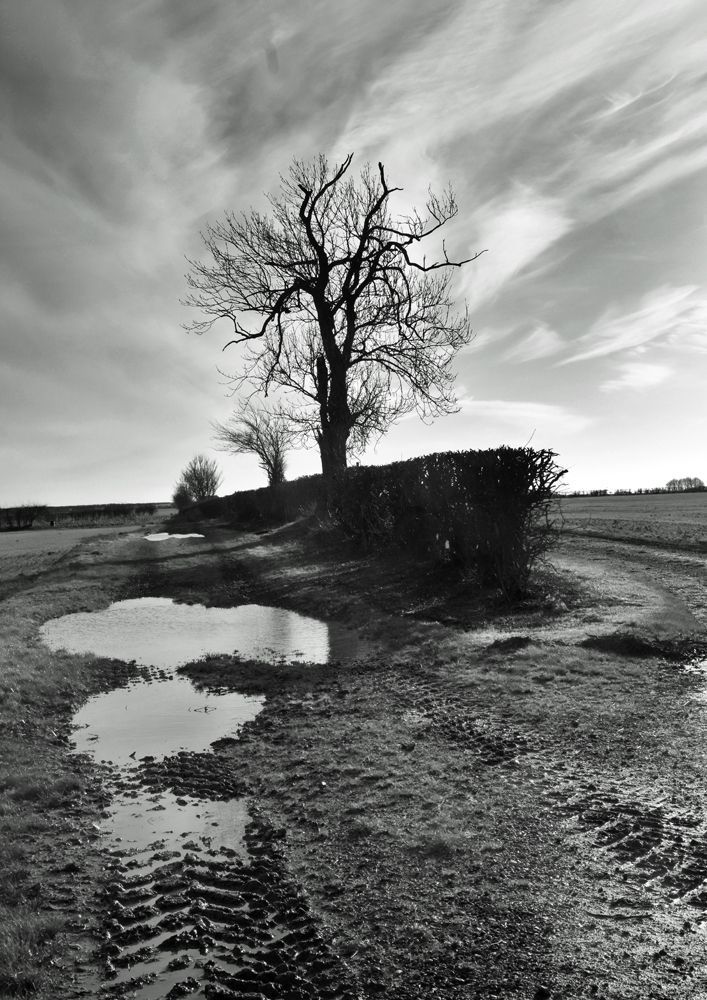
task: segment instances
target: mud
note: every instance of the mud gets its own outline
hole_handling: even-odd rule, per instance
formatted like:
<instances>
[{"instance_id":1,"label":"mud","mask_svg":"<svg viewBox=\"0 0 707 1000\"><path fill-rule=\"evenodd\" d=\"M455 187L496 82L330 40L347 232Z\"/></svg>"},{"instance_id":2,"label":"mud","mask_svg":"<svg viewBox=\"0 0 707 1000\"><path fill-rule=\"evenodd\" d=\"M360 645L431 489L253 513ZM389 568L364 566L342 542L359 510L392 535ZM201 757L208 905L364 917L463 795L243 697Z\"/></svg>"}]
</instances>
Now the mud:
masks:
<instances>
[{"instance_id":1,"label":"mud","mask_svg":"<svg viewBox=\"0 0 707 1000\"><path fill-rule=\"evenodd\" d=\"M103 786L111 801L100 825L103 849L111 857L99 955L103 967L80 978L81 989L91 995L155 998L192 995L210 998L251 997L353 999L352 976L323 940L299 887L286 875L279 843L284 836L251 810L246 767L237 775L225 765L224 750L238 742L238 731L261 711L264 698L224 691L197 690L190 681L164 668L182 662L194 648L191 631L197 613L207 620L210 648L214 648L213 625L227 617L227 610L174 605L173 601L146 598L114 604L107 611L72 615L45 623L41 636L55 647L94 652L129 650L138 664L163 663L163 669L146 670L119 688L92 697L74 717L76 749L105 765ZM329 629L320 621L270 608L251 605L229 610L239 627L238 640L260 650L266 636L269 656L279 662L308 650L325 662L329 654ZM176 609L183 630L177 642L159 644L167 634L159 613L166 611L170 622Z\"/></svg>"},{"instance_id":2,"label":"mud","mask_svg":"<svg viewBox=\"0 0 707 1000\"><path fill-rule=\"evenodd\" d=\"M212 656L179 669L198 689L204 703L233 691L267 699L261 713L202 749L136 756L105 778L112 797L95 840L111 851L109 882L101 902L101 961L83 995L269 997L502 998L702 1000L707 993L704 965L707 816L707 718L703 658L707 617L704 557L571 539L523 607L505 609L468 598L461 583L339 551L288 528L257 538L204 528L208 541L195 552L169 553L145 542L118 554L107 572L129 567L122 593L195 600L213 606L265 601L359 625L370 645L363 658L321 665ZM112 807L121 801L122 842L108 844ZM143 801L154 811L136 824L140 834L127 822Z\"/></svg>"},{"instance_id":3,"label":"mud","mask_svg":"<svg viewBox=\"0 0 707 1000\"><path fill-rule=\"evenodd\" d=\"M101 951L107 980L96 995L150 998L191 995L220 1000L249 996L301 1000L318 997L347 1000L356 996L350 972L337 960L322 937L300 889L287 873L280 844L283 834L256 816L245 823L241 851L204 843L186 843L182 851L165 851L159 841L152 844L150 856L116 855L110 865L110 879L104 892L107 914Z\"/></svg>"}]
</instances>

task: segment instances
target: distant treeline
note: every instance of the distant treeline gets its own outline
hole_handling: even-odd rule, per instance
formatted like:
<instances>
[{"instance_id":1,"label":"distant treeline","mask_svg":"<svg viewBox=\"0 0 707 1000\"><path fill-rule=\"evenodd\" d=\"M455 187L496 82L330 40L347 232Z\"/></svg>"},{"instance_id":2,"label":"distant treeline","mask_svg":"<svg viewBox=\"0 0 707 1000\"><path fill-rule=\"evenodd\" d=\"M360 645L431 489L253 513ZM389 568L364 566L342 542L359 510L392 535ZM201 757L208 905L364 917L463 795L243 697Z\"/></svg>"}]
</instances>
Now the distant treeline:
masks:
<instances>
[{"instance_id":1,"label":"distant treeline","mask_svg":"<svg viewBox=\"0 0 707 1000\"><path fill-rule=\"evenodd\" d=\"M27 504L4 508L0 508L0 530L24 530L37 526L60 526L64 527L104 525L119 523L154 514L159 507L169 507L169 504L126 504L108 504L53 506L34 504Z\"/></svg>"},{"instance_id":2,"label":"distant treeline","mask_svg":"<svg viewBox=\"0 0 707 1000\"><path fill-rule=\"evenodd\" d=\"M684 482L680 480L673 480L665 486L652 488L640 488L635 490L623 489L618 489L614 491L609 491L605 489L600 489L585 491L575 491L561 494L566 497L590 497L636 495L648 495L678 493L686 493L707 492L707 487L700 479L693 485L672 485Z\"/></svg>"}]
</instances>

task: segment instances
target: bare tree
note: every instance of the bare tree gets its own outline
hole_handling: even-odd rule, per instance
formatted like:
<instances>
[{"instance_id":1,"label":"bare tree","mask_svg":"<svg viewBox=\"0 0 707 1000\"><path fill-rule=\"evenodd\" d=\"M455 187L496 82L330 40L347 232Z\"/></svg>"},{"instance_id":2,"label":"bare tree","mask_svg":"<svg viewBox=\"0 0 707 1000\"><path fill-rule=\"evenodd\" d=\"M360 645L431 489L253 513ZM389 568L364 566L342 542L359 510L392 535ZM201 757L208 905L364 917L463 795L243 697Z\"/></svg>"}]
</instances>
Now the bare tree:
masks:
<instances>
[{"instance_id":1,"label":"bare tree","mask_svg":"<svg viewBox=\"0 0 707 1000\"><path fill-rule=\"evenodd\" d=\"M455 410L451 364L456 353L472 337L468 313L454 314L451 290L452 272L480 254L454 262L442 242L438 260L431 262L419 254L420 244L456 216L458 209L451 189L440 196L430 193L425 212L392 217L388 199L401 188L389 187L383 164L364 167L357 182L347 175L352 155L332 168L323 156L309 163L294 161L278 195L270 195L270 215L253 210L239 216L230 214L201 233L208 259L190 262L186 303L199 309L203 315L186 328L201 334L222 318L231 322L235 336L226 344L246 344L241 373L233 378L236 387L247 381L266 395L276 387L290 393L289 415L294 424L315 434L326 479L331 479L346 467L347 454L362 449L371 436L383 433L400 416L415 409L424 417Z\"/></svg>"},{"instance_id":2,"label":"bare tree","mask_svg":"<svg viewBox=\"0 0 707 1000\"><path fill-rule=\"evenodd\" d=\"M705 488L704 483L699 477L684 477L671 479L667 484L665 488L669 491L673 492L696 491L701 491Z\"/></svg>"},{"instance_id":3,"label":"bare tree","mask_svg":"<svg viewBox=\"0 0 707 1000\"><path fill-rule=\"evenodd\" d=\"M238 410L234 412L229 421L214 424L215 439L221 448L234 454L252 453L258 457L260 467L266 472L269 487L275 486L285 481L286 452L296 438L296 432L287 416L281 412L257 407L247 402Z\"/></svg>"},{"instance_id":4,"label":"bare tree","mask_svg":"<svg viewBox=\"0 0 707 1000\"><path fill-rule=\"evenodd\" d=\"M176 486L173 498L177 504L183 503L188 495L194 503L211 497L215 495L222 481L222 477L216 462L202 455L197 455L185 467Z\"/></svg>"}]
</instances>

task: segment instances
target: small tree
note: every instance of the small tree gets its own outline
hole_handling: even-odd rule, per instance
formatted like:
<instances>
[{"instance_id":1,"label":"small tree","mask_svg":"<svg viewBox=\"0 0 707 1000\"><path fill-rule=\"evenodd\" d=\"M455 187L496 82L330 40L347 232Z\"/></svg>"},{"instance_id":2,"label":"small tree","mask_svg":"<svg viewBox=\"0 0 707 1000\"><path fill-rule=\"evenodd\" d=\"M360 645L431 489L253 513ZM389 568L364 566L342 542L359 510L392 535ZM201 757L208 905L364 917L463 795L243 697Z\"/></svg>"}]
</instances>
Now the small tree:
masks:
<instances>
[{"instance_id":1,"label":"small tree","mask_svg":"<svg viewBox=\"0 0 707 1000\"><path fill-rule=\"evenodd\" d=\"M173 499L177 502L177 495L182 501L188 495L192 502L198 502L214 496L222 481L222 476L215 461L207 458L203 455L196 455L187 465L183 471L176 487Z\"/></svg>"},{"instance_id":2,"label":"small tree","mask_svg":"<svg viewBox=\"0 0 707 1000\"><path fill-rule=\"evenodd\" d=\"M180 512L193 504L194 500L188 488L184 482L180 481L175 488L172 499L174 504Z\"/></svg>"},{"instance_id":3,"label":"small tree","mask_svg":"<svg viewBox=\"0 0 707 1000\"><path fill-rule=\"evenodd\" d=\"M257 456L260 466L267 475L269 487L273 487L285 481L286 452L293 442L296 434L288 419L282 412L259 408L246 403L225 423L214 423L215 439L221 448L234 454L253 454Z\"/></svg>"},{"instance_id":4,"label":"small tree","mask_svg":"<svg viewBox=\"0 0 707 1000\"><path fill-rule=\"evenodd\" d=\"M425 212L394 216L388 201L399 188L389 186L383 165L364 167L358 181L348 176L352 155L332 167L323 156L309 163L294 161L279 193L270 197L271 215L253 210L239 217L230 215L202 233L208 260L190 262L188 305L196 306L203 316L187 328L201 334L222 318L231 322L235 337L228 343L249 345L236 385L246 381L265 394L277 386L291 393L293 419L315 431L325 478L330 483L347 467L347 454L362 450L371 435L381 434L402 415L415 409L422 416L454 411L452 360L472 336L468 312L455 313L451 284L453 271L479 255L452 261L443 244L437 260L428 261L420 246L458 213L451 189L440 196L430 193Z\"/></svg>"}]
</instances>

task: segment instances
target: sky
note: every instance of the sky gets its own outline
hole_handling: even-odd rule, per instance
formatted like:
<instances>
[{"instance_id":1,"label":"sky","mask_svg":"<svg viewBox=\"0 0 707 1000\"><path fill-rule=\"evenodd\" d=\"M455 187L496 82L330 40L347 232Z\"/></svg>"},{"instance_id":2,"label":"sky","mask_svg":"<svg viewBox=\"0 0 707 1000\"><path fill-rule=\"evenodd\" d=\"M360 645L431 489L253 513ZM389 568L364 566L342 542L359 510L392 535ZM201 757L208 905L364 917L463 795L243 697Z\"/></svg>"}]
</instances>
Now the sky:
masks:
<instances>
[{"instance_id":1,"label":"sky","mask_svg":"<svg viewBox=\"0 0 707 1000\"><path fill-rule=\"evenodd\" d=\"M196 316L184 305L186 258L201 256L200 231L229 212L260 208L294 158L354 156L354 168L382 160L391 183L404 188L393 209L424 205L428 187L455 189L460 213L447 228L450 254L485 253L458 274L454 294L470 308L475 336L456 358L458 412L426 424L408 415L361 459L378 464L439 450L530 444L556 451L570 490L652 487L681 476L707 477L707 6L703 0L453 0L427 4L404 0L92 0L0 0L0 505L29 502L55 504L169 500L182 467L198 452L217 459L225 475L221 494L266 483L253 456L233 456L214 450L212 422L227 419L235 403L219 370L237 372L238 352L222 350L230 331L217 327L199 338L182 327ZM320 470L317 449L290 454L290 477Z\"/></svg>"}]
</instances>

